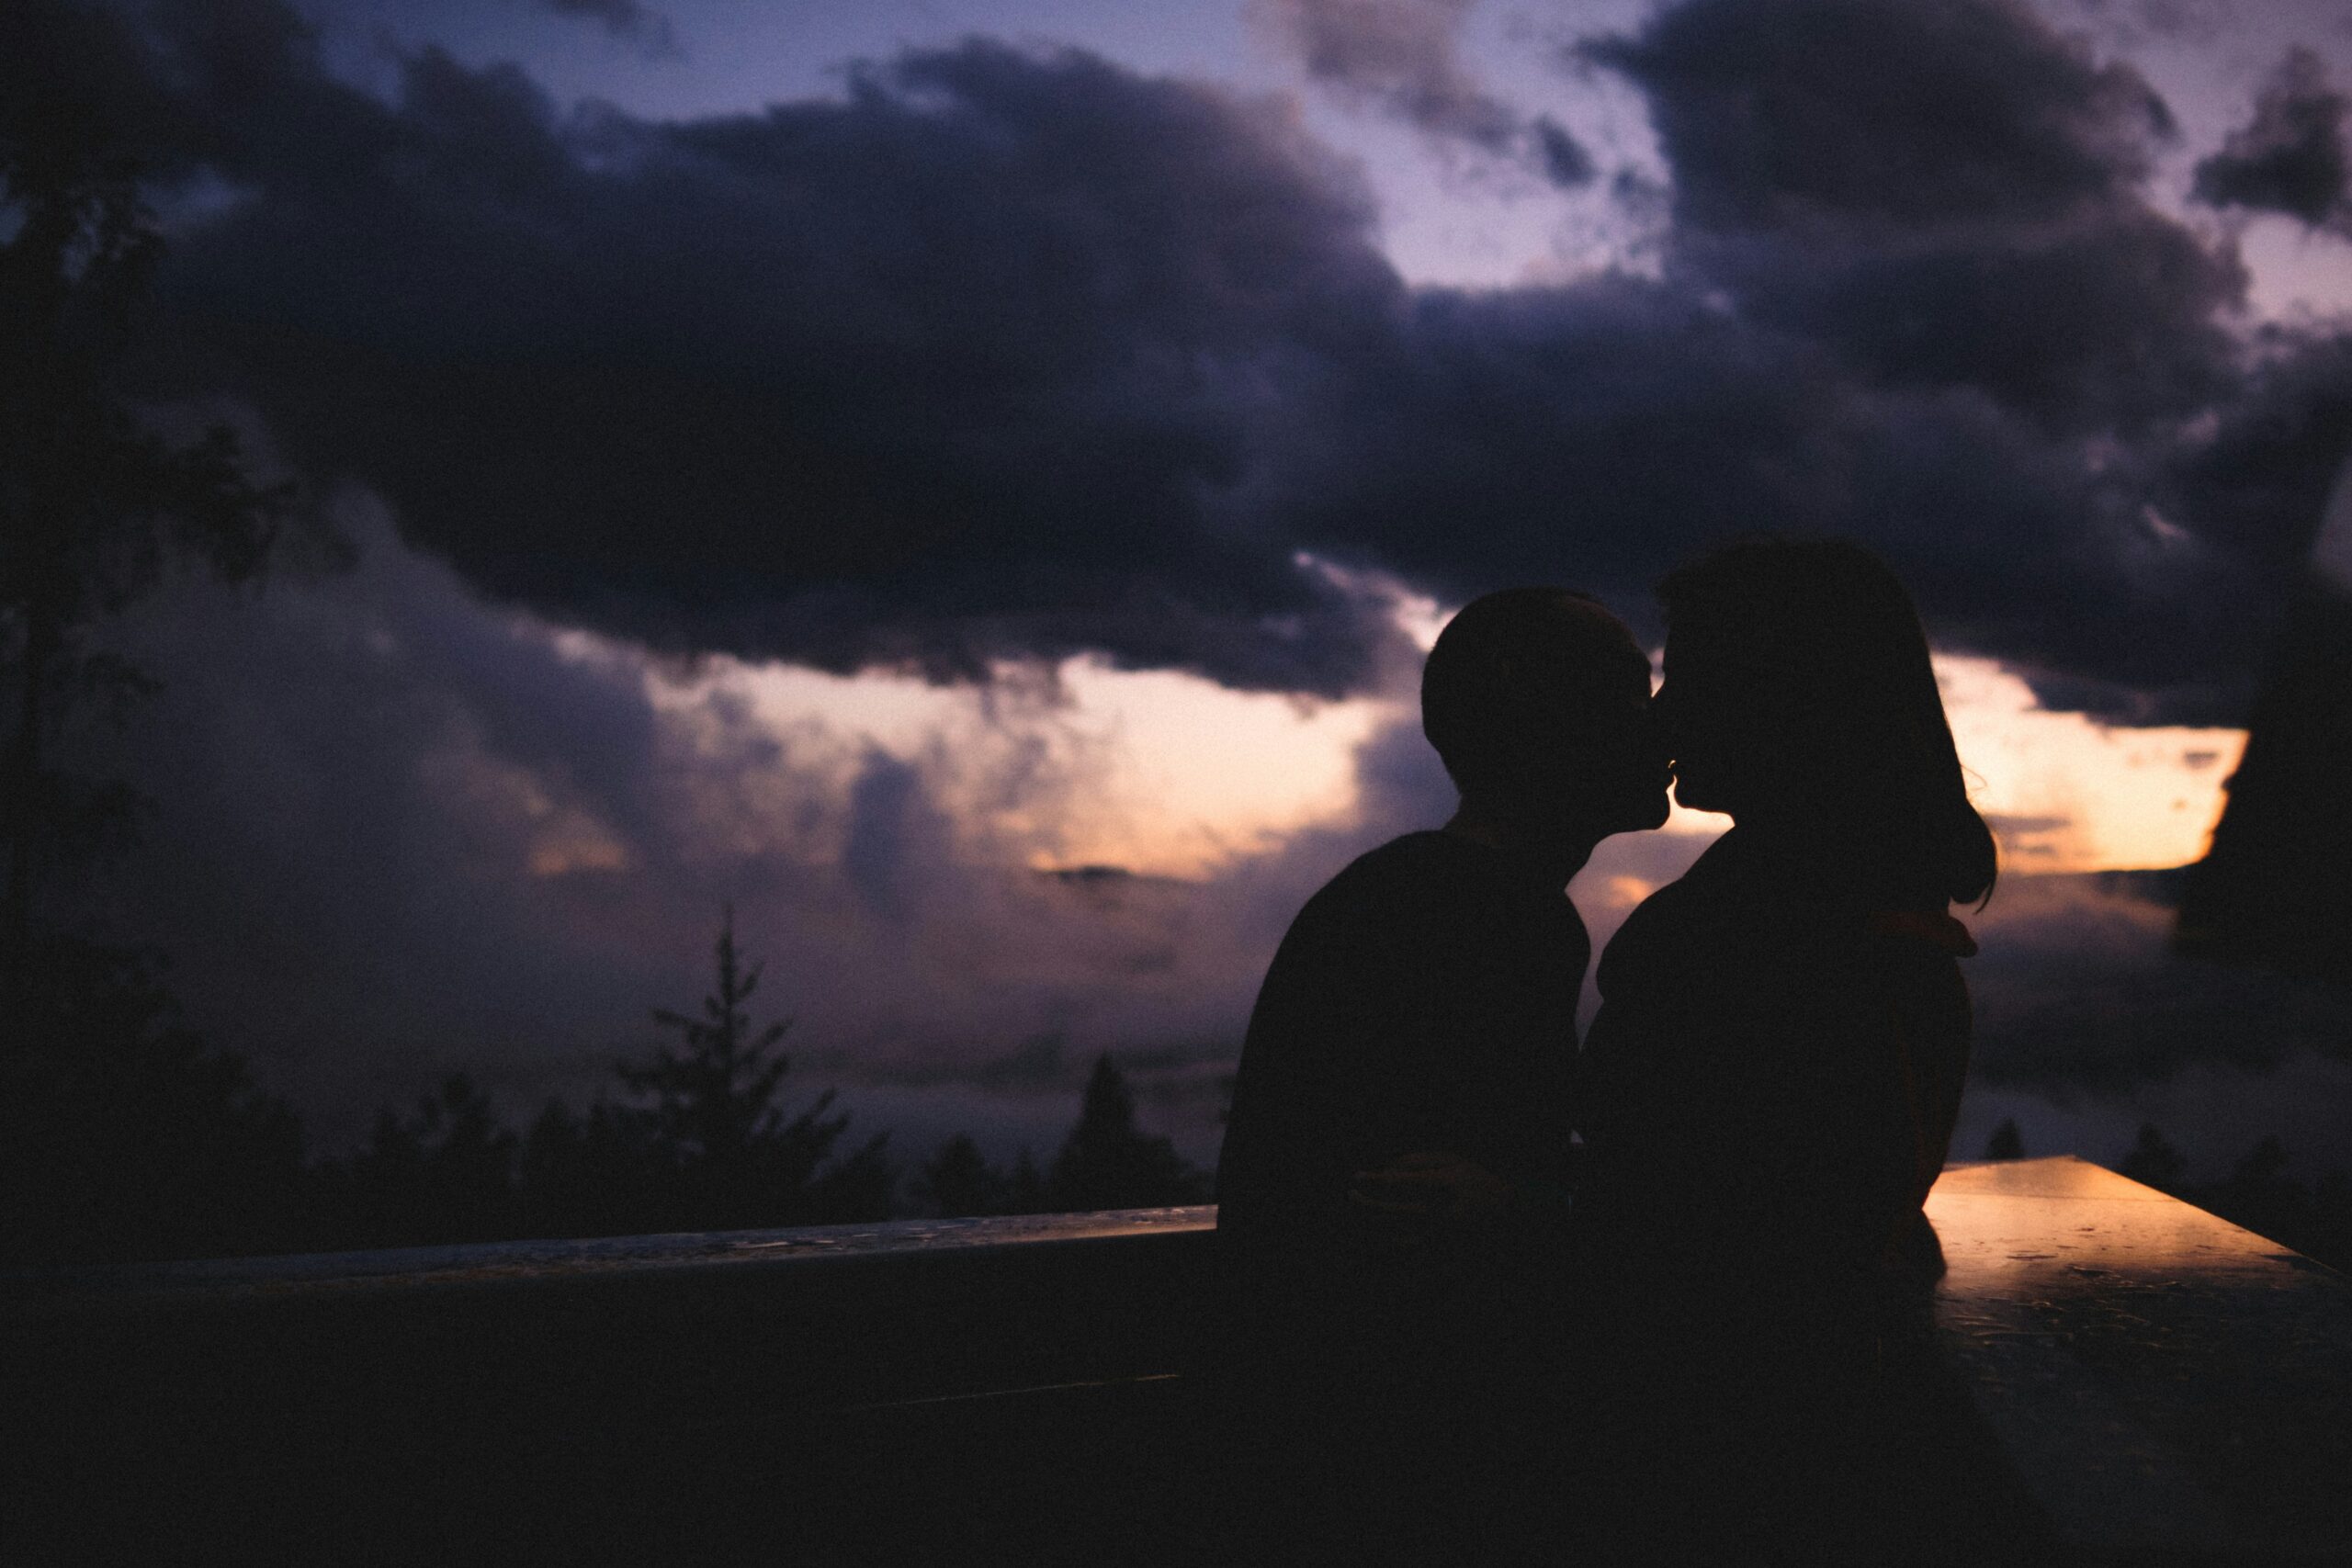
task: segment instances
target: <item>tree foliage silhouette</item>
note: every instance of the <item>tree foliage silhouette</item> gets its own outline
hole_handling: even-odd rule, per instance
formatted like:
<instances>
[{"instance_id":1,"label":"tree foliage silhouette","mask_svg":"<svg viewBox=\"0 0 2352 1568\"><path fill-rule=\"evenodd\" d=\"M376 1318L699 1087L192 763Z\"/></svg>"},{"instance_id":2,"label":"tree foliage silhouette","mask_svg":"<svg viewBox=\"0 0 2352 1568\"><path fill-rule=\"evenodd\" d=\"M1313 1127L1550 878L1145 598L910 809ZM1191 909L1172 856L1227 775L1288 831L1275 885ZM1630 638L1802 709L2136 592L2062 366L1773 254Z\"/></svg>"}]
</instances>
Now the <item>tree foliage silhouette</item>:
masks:
<instances>
[{"instance_id":1,"label":"tree foliage silhouette","mask_svg":"<svg viewBox=\"0 0 2352 1568\"><path fill-rule=\"evenodd\" d=\"M284 1105L255 1090L241 1061L179 1023L155 954L43 924L40 894L62 866L130 840L138 797L122 781L77 776L56 761L77 715L119 716L157 684L152 674L98 645L97 627L153 592L174 563L192 564L232 584L250 581L300 537L341 552L330 531L295 510L291 488L257 482L225 425L182 443L153 429L123 390L121 373L164 243L141 194L136 129L154 107L122 83L60 62L111 58L119 19L84 6L20 4L0 21L0 1071L11 1251L123 1256L289 1246L307 1227L300 1125Z\"/></svg>"},{"instance_id":2,"label":"tree foliage silhouette","mask_svg":"<svg viewBox=\"0 0 2352 1568\"><path fill-rule=\"evenodd\" d=\"M503 1122L495 1108L465 1073L448 1077L407 1116L379 1111L368 1148L325 1174L340 1190L346 1239L368 1247L485 1241L511 1234L518 1139Z\"/></svg>"},{"instance_id":3,"label":"tree foliage silhouette","mask_svg":"<svg viewBox=\"0 0 2352 1568\"><path fill-rule=\"evenodd\" d=\"M2313 1193L2288 1173L2289 1159L2281 1140L2274 1134L2264 1136L2233 1168L2228 1179L2211 1190L2210 1198L2216 1211L2256 1233L2284 1241L2300 1235L2308 1226Z\"/></svg>"},{"instance_id":4,"label":"tree foliage silhouette","mask_svg":"<svg viewBox=\"0 0 2352 1568\"><path fill-rule=\"evenodd\" d=\"M1986 1143L1982 1158L1990 1161L2013 1161L2025 1158L2026 1151L2021 1134L2014 1119L2005 1119L1994 1131Z\"/></svg>"},{"instance_id":5,"label":"tree foliage silhouette","mask_svg":"<svg viewBox=\"0 0 2352 1568\"><path fill-rule=\"evenodd\" d=\"M2117 1169L2127 1178L2168 1193L2180 1194L2185 1189L2185 1160L2155 1125L2144 1123L2139 1129L2133 1147L2124 1156Z\"/></svg>"},{"instance_id":6,"label":"tree foliage silhouette","mask_svg":"<svg viewBox=\"0 0 2352 1568\"><path fill-rule=\"evenodd\" d=\"M652 1010L656 1023L679 1034L683 1049L659 1048L644 1063L621 1065L618 1075L631 1089L652 1098L663 1139L684 1157L724 1169L741 1166L756 1145L775 1134L779 1112L771 1102L788 1068L788 1059L775 1049L791 1028L791 1020L780 1020L754 1032L745 1008L762 978L759 964L743 964L736 949L730 905L716 944L716 990L705 999L700 1019L666 1009ZM830 1101L830 1091L806 1114L812 1125ZM836 1119L833 1133L817 1134L827 1143L846 1122L846 1117Z\"/></svg>"},{"instance_id":7,"label":"tree foliage silhouette","mask_svg":"<svg viewBox=\"0 0 2352 1568\"><path fill-rule=\"evenodd\" d=\"M1054 1206L1046 1182L1025 1146L1019 1151L1010 1170L989 1164L976 1142L967 1134L958 1133L947 1139L918 1171L913 1186L913 1199L922 1208L941 1217L1006 1215L1049 1212Z\"/></svg>"},{"instance_id":8,"label":"tree foliage silhouette","mask_svg":"<svg viewBox=\"0 0 2352 1568\"><path fill-rule=\"evenodd\" d=\"M549 1100L522 1141L518 1163L518 1228L530 1235L562 1237L639 1233L665 1225L663 1167L650 1114L600 1100L578 1114L560 1100Z\"/></svg>"},{"instance_id":9,"label":"tree foliage silhouette","mask_svg":"<svg viewBox=\"0 0 2352 1568\"><path fill-rule=\"evenodd\" d=\"M1044 1173L1040 1171L1030 1150L1024 1145L1018 1152L1007 1178L1007 1196L1003 1212L1012 1215L1050 1212L1054 1207L1050 1187Z\"/></svg>"},{"instance_id":10,"label":"tree foliage silhouette","mask_svg":"<svg viewBox=\"0 0 2352 1568\"><path fill-rule=\"evenodd\" d=\"M2233 1167L2228 1177L2220 1182L2199 1183L2189 1179L2185 1158L2154 1125L2142 1125L2134 1145L2117 1167L2121 1174L2159 1189L2264 1236L2338 1269L2352 1268L2352 1175L2340 1167L2328 1168L2308 1184L2290 1174L2290 1157L2278 1135L2265 1135Z\"/></svg>"},{"instance_id":11,"label":"tree foliage silhouette","mask_svg":"<svg viewBox=\"0 0 2352 1568\"><path fill-rule=\"evenodd\" d=\"M2 962L27 975L40 860L102 840L122 826L131 800L124 787L78 780L51 767L51 742L72 705L101 697L118 707L153 687L148 673L87 645L90 628L153 591L173 558L193 560L231 583L256 577L286 536L293 491L253 480L233 432L220 425L181 446L145 426L115 384L114 367L130 338L164 243L139 190L140 169L102 107L18 62L0 96L0 651L15 711L0 779L0 848L7 856Z\"/></svg>"},{"instance_id":12,"label":"tree foliage silhouette","mask_svg":"<svg viewBox=\"0 0 2352 1568\"><path fill-rule=\"evenodd\" d=\"M20 1261L185 1257L288 1249L311 1240L301 1128L284 1102L257 1089L241 1058L217 1048L182 1022L152 954L59 934L40 943L43 977L35 1006L17 1010L14 1030L0 1035L0 1250Z\"/></svg>"},{"instance_id":13,"label":"tree foliage silhouette","mask_svg":"<svg viewBox=\"0 0 2352 1568\"><path fill-rule=\"evenodd\" d=\"M978 1145L968 1134L959 1133L948 1138L917 1173L915 1196L919 1201L941 1217L978 1216L1005 1213L1009 1184L1004 1176L988 1163Z\"/></svg>"},{"instance_id":14,"label":"tree foliage silhouette","mask_svg":"<svg viewBox=\"0 0 2352 1568\"><path fill-rule=\"evenodd\" d=\"M1134 1096L1107 1054L1099 1056L1085 1088L1080 1118L1056 1157L1048 1179L1052 1200L1060 1209L1081 1210L1168 1206L1203 1201L1204 1182L1179 1155L1169 1138L1145 1134L1136 1127Z\"/></svg>"}]
</instances>

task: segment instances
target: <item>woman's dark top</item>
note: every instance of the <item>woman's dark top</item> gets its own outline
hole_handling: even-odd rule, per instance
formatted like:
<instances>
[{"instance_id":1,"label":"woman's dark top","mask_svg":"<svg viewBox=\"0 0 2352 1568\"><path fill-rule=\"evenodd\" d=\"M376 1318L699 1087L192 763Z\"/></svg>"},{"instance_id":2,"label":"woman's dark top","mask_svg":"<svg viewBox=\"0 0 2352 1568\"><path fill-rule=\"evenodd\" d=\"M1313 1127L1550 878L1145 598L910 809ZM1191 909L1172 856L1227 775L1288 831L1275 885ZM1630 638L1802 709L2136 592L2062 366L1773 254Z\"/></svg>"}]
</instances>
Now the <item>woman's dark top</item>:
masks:
<instances>
[{"instance_id":1,"label":"woman's dark top","mask_svg":"<svg viewBox=\"0 0 2352 1568\"><path fill-rule=\"evenodd\" d=\"M1443 1284L1465 1251L1481 1251L1480 1267L1496 1260L1498 1237L1488 1235L1402 1247L1397 1224L1348 1201L1352 1175L1417 1151L1452 1150L1513 1181L1558 1182L1569 1139L1566 1087L1575 1061L1575 1010L1590 950L1584 926L1562 888L1529 875L1514 856L1456 835L1419 831L1359 857L1304 906L1281 944L1256 1000L1238 1069L1218 1174L1220 1246L1252 1295L1270 1311L1320 1312L1335 1301L1393 1300Z\"/></svg>"},{"instance_id":2,"label":"woman's dark top","mask_svg":"<svg viewBox=\"0 0 2352 1568\"><path fill-rule=\"evenodd\" d=\"M1581 1061L1577 1098L1589 1163L1575 1217L1584 1272L1656 1310L1819 1316L1883 1301L1888 1284L1941 1271L1920 1206L1947 1153L1967 1063L1971 1010L1956 959L1976 951L1964 927L1939 906L1893 907L1854 875L1735 828L1679 880L1636 908L1604 953L1598 979L1603 1000Z\"/></svg>"}]
</instances>

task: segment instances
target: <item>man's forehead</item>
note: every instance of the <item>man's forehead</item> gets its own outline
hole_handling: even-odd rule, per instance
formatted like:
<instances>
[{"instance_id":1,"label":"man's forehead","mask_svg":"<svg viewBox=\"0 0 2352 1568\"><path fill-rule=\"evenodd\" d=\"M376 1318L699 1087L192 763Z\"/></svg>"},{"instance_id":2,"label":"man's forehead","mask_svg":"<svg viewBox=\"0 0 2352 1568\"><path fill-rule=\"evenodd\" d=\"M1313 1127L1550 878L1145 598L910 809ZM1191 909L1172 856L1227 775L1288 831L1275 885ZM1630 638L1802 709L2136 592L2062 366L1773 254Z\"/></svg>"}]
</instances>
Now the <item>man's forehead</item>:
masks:
<instances>
[{"instance_id":1,"label":"man's forehead","mask_svg":"<svg viewBox=\"0 0 2352 1568\"><path fill-rule=\"evenodd\" d=\"M1469 620L1461 625L1468 635L1459 646L1467 657L1456 678L1465 684L1496 684L1538 701L1582 693L1614 693L1637 681L1646 694L1651 663L1624 623L1600 603L1566 590L1553 590L1521 599L1509 631L1488 622L1474 632ZM1475 620L1486 600L1469 606L1468 615Z\"/></svg>"},{"instance_id":2,"label":"man's forehead","mask_svg":"<svg viewBox=\"0 0 2352 1568\"><path fill-rule=\"evenodd\" d=\"M1596 628L1592 637L1565 639L1554 647L1540 673L1532 671L1541 686L1562 695L1581 693L1612 699L1632 687L1646 696L1654 675L1650 659L1620 624L1605 637Z\"/></svg>"},{"instance_id":3,"label":"man's forehead","mask_svg":"<svg viewBox=\"0 0 2352 1568\"><path fill-rule=\"evenodd\" d=\"M1605 635L1631 639L1631 634L1623 621L1600 602L1577 593L1562 592L1555 602L1564 617L1596 635Z\"/></svg>"}]
</instances>

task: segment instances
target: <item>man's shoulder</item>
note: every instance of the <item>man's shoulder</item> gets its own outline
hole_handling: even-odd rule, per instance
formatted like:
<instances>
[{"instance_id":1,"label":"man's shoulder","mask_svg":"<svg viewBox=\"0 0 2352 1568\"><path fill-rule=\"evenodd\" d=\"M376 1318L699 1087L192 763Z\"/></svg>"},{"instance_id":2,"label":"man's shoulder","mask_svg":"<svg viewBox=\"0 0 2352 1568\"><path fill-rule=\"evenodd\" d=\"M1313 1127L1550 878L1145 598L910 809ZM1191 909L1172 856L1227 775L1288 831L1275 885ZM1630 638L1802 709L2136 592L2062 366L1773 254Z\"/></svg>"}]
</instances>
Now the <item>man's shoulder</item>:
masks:
<instances>
[{"instance_id":1,"label":"man's shoulder","mask_svg":"<svg viewBox=\"0 0 2352 1568\"><path fill-rule=\"evenodd\" d=\"M1340 910L1372 907L1394 913L1402 906L1408 914L1420 911L1451 896L1470 894L1490 879L1486 863L1492 852L1440 830L1422 830L1403 835L1360 854L1309 898L1306 910Z\"/></svg>"},{"instance_id":2,"label":"man's shoulder","mask_svg":"<svg viewBox=\"0 0 2352 1568\"><path fill-rule=\"evenodd\" d=\"M1441 830L1428 829L1405 833L1363 852L1340 872L1327 886L1345 882L1374 883L1459 874L1464 840Z\"/></svg>"},{"instance_id":3,"label":"man's shoulder","mask_svg":"<svg viewBox=\"0 0 2352 1568\"><path fill-rule=\"evenodd\" d=\"M1358 855L1309 897L1290 922L1283 946L1290 949L1387 943L1429 923L1434 909L1453 901L1449 889L1460 880L1443 841L1444 835L1431 831L1405 834Z\"/></svg>"}]
</instances>

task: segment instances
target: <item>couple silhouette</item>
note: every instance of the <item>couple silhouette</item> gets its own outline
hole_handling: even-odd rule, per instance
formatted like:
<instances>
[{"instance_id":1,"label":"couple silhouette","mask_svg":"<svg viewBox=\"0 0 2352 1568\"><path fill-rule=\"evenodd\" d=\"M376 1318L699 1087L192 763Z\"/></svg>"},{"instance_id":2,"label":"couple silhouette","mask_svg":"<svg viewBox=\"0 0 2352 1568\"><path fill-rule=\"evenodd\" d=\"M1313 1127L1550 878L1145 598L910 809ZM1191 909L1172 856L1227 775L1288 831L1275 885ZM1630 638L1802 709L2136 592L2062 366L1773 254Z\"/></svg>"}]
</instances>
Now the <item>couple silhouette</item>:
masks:
<instances>
[{"instance_id":1,"label":"couple silhouette","mask_svg":"<svg viewBox=\"0 0 2352 1568\"><path fill-rule=\"evenodd\" d=\"M1971 1011L1958 961L1975 948L1950 906L1982 902L1996 879L1995 840L1970 802L1916 610L1889 569L1844 541L1755 540L1733 545L1671 573L1657 590L1668 626L1663 684L1626 626L1593 599L1557 588L1515 588L1476 600L1443 628L1421 680L1422 725L1461 795L1453 818L1359 857L1302 908L1268 970L1247 1032L1218 1174L1219 1233L1237 1421L1295 1559L1482 1561L1563 1555L1566 1542L1611 1555L1770 1560L1883 1533L1905 1488L1888 1390L1904 1376L1906 1312L1942 1269L1921 1204L1946 1156L1966 1068ZM1601 1006L1579 1051L1575 1015L1591 942L1564 888L1603 838L1663 824L1669 780L1681 804L1735 822L1690 870L1633 911L1600 961Z\"/></svg>"}]
</instances>

